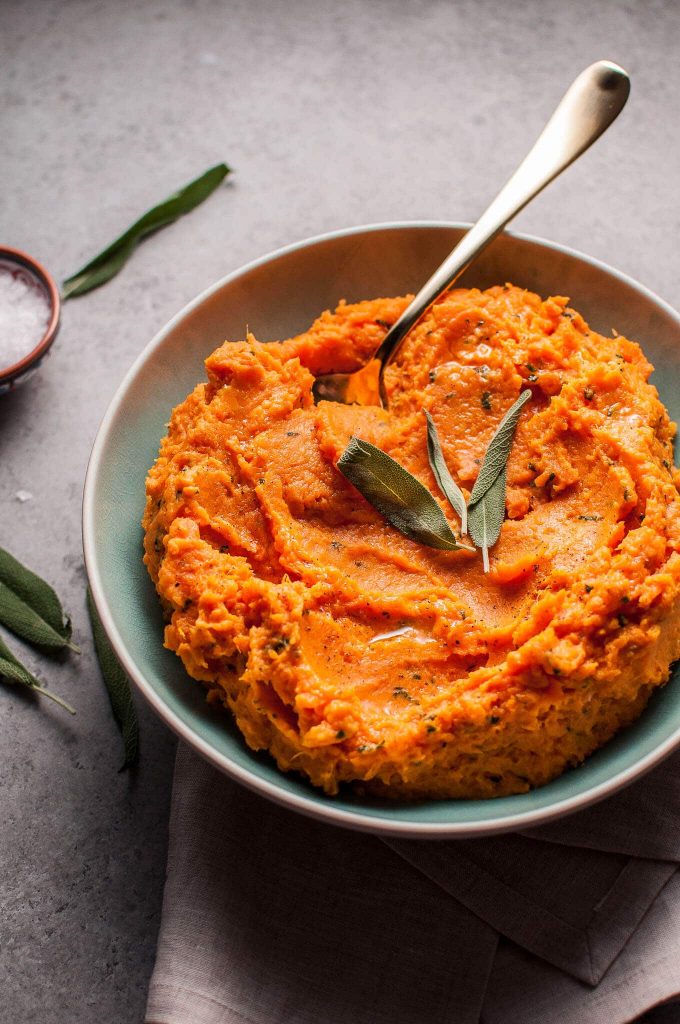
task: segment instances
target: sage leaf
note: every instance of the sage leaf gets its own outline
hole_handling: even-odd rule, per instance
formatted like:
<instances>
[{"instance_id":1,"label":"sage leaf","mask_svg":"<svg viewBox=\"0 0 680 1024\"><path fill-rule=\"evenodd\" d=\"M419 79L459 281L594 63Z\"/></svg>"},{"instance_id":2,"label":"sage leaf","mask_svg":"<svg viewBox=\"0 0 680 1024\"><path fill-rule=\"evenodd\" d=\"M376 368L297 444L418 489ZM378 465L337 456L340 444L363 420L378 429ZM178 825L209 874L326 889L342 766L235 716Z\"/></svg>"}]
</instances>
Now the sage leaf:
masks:
<instances>
[{"instance_id":1,"label":"sage leaf","mask_svg":"<svg viewBox=\"0 0 680 1024\"><path fill-rule=\"evenodd\" d=\"M111 647L98 614L91 592L88 587L87 594L87 605L93 634L95 650L115 720L122 734L124 749L124 759L120 771L133 766L138 761L139 747L139 732L136 712L128 679Z\"/></svg>"},{"instance_id":2,"label":"sage leaf","mask_svg":"<svg viewBox=\"0 0 680 1024\"><path fill-rule=\"evenodd\" d=\"M531 391L527 388L507 411L501 420L489 444L477 479L470 494L469 509L487 493L494 483L501 471L506 466L513 440L516 427L522 407L531 397Z\"/></svg>"},{"instance_id":3,"label":"sage leaf","mask_svg":"<svg viewBox=\"0 0 680 1024\"><path fill-rule=\"evenodd\" d=\"M66 299L84 294L107 282L120 271L136 247L144 238L188 213L209 197L231 170L225 163L220 163L149 210L112 243L92 260L62 283L62 298Z\"/></svg>"},{"instance_id":4,"label":"sage leaf","mask_svg":"<svg viewBox=\"0 0 680 1024\"><path fill-rule=\"evenodd\" d=\"M0 623L16 635L35 646L50 651L57 651L67 647L79 652L78 648L69 641L67 633L58 631L27 603L21 599L12 587L0 581Z\"/></svg>"},{"instance_id":5,"label":"sage leaf","mask_svg":"<svg viewBox=\"0 0 680 1024\"><path fill-rule=\"evenodd\" d=\"M458 542L441 508L427 488L395 460L371 443L352 437L337 463L338 469L383 516L393 526L410 539L435 549L453 551L461 549L473 550Z\"/></svg>"},{"instance_id":6,"label":"sage leaf","mask_svg":"<svg viewBox=\"0 0 680 1024\"><path fill-rule=\"evenodd\" d=\"M12 590L17 597L31 608L54 630L68 641L71 637L72 630L70 618L65 614L57 594L49 584L21 563L7 551L0 547L0 582Z\"/></svg>"},{"instance_id":7,"label":"sage leaf","mask_svg":"<svg viewBox=\"0 0 680 1024\"><path fill-rule=\"evenodd\" d=\"M484 572L489 572L489 560L488 551L498 540L505 515L506 487L506 468L503 467L491 486L485 493L481 499L469 508L468 523L470 535L475 544L482 549L483 564Z\"/></svg>"},{"instance_id":8,"label":"sage leaf","mask_svg":"<svg viewBox=\"0 0 680 1024\"><path fill-rule=\"evenodd\" d=\"M467 535L467 507L465 498L461 490L452 477L446 464L435 424L429 412L424 410L427 422L427 435L428 457L431 468L439 487L461 520L461 535Z\"/></svg>"},{"instance_id":9,"label":"sage leaf","mask_svg":"<svg viewBox=\"0 0 680 1024\"><path fill-rule=\"evenodd\" d=\"M505 515L506 489L506 469L521 409L531 396L531 391L527 388L507 411L501 420L489 444L477 479L471 493L468 508L468 526L473 542L482 549L484 571L489 572L488 550L498 539Z\"/></svg>"},{"instance_id":10,"label":"sage leaf","mask_svg":"<svg viewBox=\"0 0 680 1024\"><path fill-rule=\"evenodd\" d=\"M37 692L51 700L71 714L76 715L75 709L65 701L49 690L21 663L0 637L0 678L11 683L17 683Z\"/></svg>"}]
</instances>

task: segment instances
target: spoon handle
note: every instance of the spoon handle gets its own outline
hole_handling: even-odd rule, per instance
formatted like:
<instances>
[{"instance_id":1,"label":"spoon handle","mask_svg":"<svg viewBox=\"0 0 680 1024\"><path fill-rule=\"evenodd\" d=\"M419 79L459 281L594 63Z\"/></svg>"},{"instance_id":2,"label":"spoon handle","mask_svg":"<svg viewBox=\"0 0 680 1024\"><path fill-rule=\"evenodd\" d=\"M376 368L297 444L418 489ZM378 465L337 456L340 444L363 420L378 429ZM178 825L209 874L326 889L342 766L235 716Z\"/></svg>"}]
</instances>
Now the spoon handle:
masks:
<instances>
[{"instance_id":1,"label":"spoon handle","mask_svg":"<svg viewBox=\"0 0 680 1024\"><path fill-rule=\"evenodd\" d=\"M376 355L381 360L380 385L381 399L386 404L381 374L397 352L403 339L432 303L453 284L477 255L525 205L587 149L614 121L626 103L630 90L630 78L620 66L608 61L599 61L586 68L575 80L567 91L533 147L491 204L426 283L389 331Z\"/></svg>"}]
</instances>

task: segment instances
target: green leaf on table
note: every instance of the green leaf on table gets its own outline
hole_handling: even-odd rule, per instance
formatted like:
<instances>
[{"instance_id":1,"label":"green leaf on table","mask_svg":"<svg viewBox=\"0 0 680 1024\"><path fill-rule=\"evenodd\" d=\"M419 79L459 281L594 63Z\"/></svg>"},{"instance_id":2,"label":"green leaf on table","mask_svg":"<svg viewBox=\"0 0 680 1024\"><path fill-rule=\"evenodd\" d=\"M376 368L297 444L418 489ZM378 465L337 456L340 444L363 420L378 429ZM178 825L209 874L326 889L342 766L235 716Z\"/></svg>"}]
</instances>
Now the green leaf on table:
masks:
<instances>
[{"instance_id":1,"label":"green leaf on table","mask_svg":"<svg viewBox=\"0 0 680 1024\"><path fill-rule=\"evenodd\" d=\"M506 469L521 409L531 396L531 391L526 389L504 415L489 444L477 479L471 493L468 505L468 526L471 538L475 544L482 548L484 568L485 573L489 570L488 550L498 539L505 514L506 490Z\"/></svg>"},{"instance_id":2,"label":"green leaf on table","mask_svg":"<svg viewBox=\"0 0 680 1024\"><path fill-rule=\"evenodd\" d=\"M103 251L74 274L62 283L62 298L66 299L84 294L107 282L120 271L140 241L156 231L172 223L195 208L211 195L231 170L226 164L220 163L149 210Z\"/></svg>"},{"instance_id":3,"label":"green leaf on table","mask_svg":"<svg viewBox=\"0 0 680 1024\"><path fill-rule=\"evenodd\" d=\"M20 598L12 587L0 581L0 623L16 635L35 646L48 651L56 652L67 647L79 653L79 649L69 641L66 626L60 633L27 603Z\"/></svg>"},{"instance_id":4,"label":"green leaf on table","mask_svg":"<svg viewBox=\"0 0 680 1024\"><path fill-rule=\"evenodd\" d=\"M461 533L463 537L467 532L467 510L466 501L463 493L452 477L446 464L435 424L429 412L424 410L427 422L427 434L428 456L430 465L438 485L440 489L458 515L461 521Z\"/></svg>"},{"instance_id":5,"label":"green leaf on table","mask_svg":"<svg viewBox=\"0 0 680 1024\"><path fill-rule=\"evenodd\" d=\"M139 733L136 712L128 679L111 647L98 614L91 592L88 587L87 596L87 603L97 657L108 694L113 714L122 734L124 747L124 760L120 770L131 767L137 762L139 750Z\"/></svg>"},{"instance_id":6,"label":"green leaf on table","mask_svg":"<svg viewBox=\"0 0 680 1024\"><path fill-rule=\"evenodd\" d=\"M395 460L371 443L352 437L337 463L338 469L383 516L393 526L410 539L436 549L453 551L462 549L473 550L466 545L460 544L453 532L440 506L426 487Z\"/></svg>"},{"instance_id":7,"label":"green leaf on table","mask_svg":"<svg viewBox=\"0 0 680 1024\"><path fill-rule=\"evenodd\" d=\"M16 657L0 637L0 678L10 683L18 683L52 700L71 714L76 714L75 709L62 699L47 689Z\"/></svg>"},{"instance_id":8,"label":"green leaf on table","mask_svg":"<svg viewBox=\"0 0 680 1024\"><path fill-rule=\"evenodd\" d=\"M66 614L54 589L44 580L25 566L7 551L0 547L0 583L11 590L17 598L27 605L49 626L67 642L71 639L72 630L70 618Z\"/></svg>"}]
</instances>

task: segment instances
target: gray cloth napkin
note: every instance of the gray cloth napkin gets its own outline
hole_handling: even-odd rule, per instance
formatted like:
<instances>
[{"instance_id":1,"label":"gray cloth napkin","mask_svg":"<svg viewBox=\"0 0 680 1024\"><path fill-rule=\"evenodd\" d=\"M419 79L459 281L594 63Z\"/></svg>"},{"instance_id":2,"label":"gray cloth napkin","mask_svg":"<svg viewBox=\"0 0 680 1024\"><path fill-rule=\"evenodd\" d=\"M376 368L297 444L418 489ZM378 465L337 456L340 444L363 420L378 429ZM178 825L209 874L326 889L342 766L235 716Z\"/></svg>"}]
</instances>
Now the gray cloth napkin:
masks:
<instances>
[{"instance_id":1,"label":"gray cloth napkin","mask_svg":"<svg viewBox=\"0 0 680 1024\"><path fill-rule=\"evenodd\" d=\"M680 753L609 801L529 833L465 841L423 842L380 839L327 826L285 810L237 786L180 743L175 773L166 886L156 964L149 990L146 1024L424 1024L503 1024L514 1020L526 1024L624 1024L658 1003L680 994Z\"/></svg>"}]
</instances>

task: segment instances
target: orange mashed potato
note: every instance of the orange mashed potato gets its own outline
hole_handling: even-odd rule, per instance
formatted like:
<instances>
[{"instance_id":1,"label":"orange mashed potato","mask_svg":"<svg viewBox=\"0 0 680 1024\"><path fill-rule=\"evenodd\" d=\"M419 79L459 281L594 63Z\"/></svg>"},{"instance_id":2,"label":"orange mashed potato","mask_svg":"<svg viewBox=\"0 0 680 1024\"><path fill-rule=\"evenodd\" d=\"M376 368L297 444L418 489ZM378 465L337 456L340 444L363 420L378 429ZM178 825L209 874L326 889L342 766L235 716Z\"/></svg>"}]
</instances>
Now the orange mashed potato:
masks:
<instances>
[{"instance_id":1,"label":"orange mashed potato","mask_svg":"<svg viewBox=\"0 0 680 1024\"><path fill-rule=\"evenodd\" d=\"M314 374L358 369L371 356L409 298L375 299L323 313L305 334L281 342L259 343L255 338L222 344L206 361L207 377L175 411L146 485L145 560L167 614L165 643L209 690L208 699L228 705L250 748L269 751L281 769L300 772L331 795L346 781L365 793L402 799L494 797L542 785L582 759L641 713L653 689L667 681L671 664L680 654L680 475L672 468L673 425L648 378L652 368L634 341L595 334L561 296L546 300L510 285L487 290L454 290L439 301L411 333L386 375L390 409L312 402ZM428 462L425 408L434 418L451 473L468 496L489 441L503 414L527 386L533 395L522 411L508 465L507 514L486 575L480 553L436 551L405 538L338 471L335 464L353 434L382 448L422 481L437 498L456 535L461 524L437 487Z\"/></svg>"}]
</instances>

